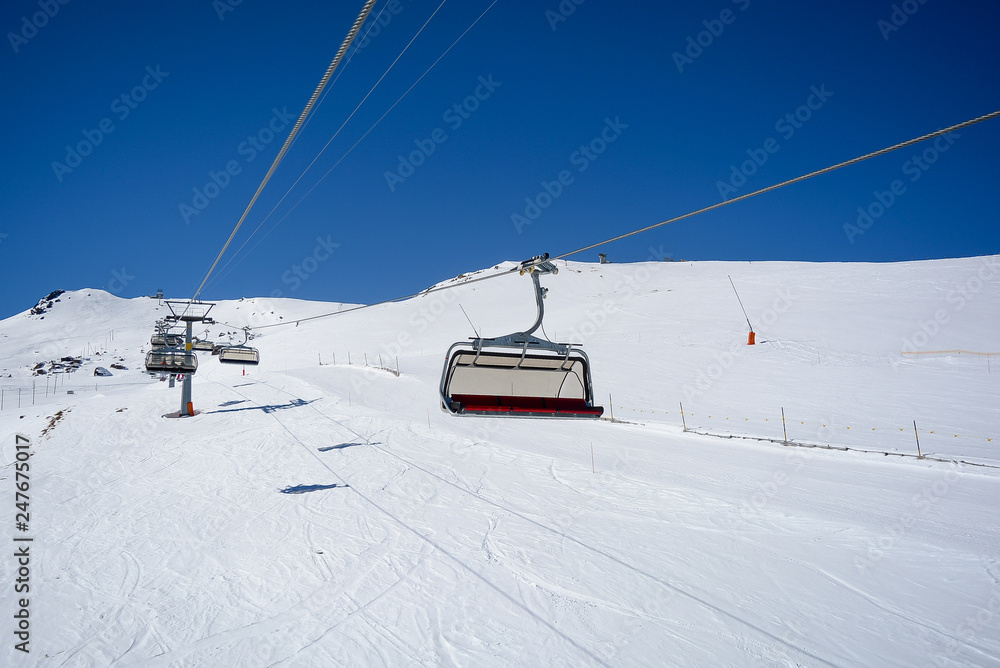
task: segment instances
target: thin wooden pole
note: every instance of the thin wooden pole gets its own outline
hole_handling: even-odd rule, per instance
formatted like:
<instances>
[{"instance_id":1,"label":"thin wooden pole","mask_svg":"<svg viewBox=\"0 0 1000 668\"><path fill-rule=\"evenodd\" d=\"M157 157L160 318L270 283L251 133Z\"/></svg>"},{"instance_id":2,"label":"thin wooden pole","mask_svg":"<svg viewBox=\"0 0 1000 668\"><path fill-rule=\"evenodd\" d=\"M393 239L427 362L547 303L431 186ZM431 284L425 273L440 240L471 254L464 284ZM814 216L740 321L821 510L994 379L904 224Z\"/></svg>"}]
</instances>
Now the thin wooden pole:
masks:
<instances>
[{"instance_id":1,"label":"thin wooden pole","mask_svg":"<svg viewBox=\"0 0 1000 668\"><path fill-rule=\"evenodd\" d=\"M686 426L686 422L683 409L683 405L682 402L679 402L682 419L683 431L686 432L687 430Z\"/></svg>"},{"instance_id":2,"label":"thin wooden pole","mask_svg":"<svg viewBox=\"0 0 1000 668\"><path fill-rule=\"evenodd\" d=\"M609 402L610 408L611 420L614 421L613 412L613 400L612 395L613 394L609 393Z\"/></svg>"},{"instance_id":3,"label":"thin wooden pole","mask_svg":"<svg viewBox=\"0 0 1000 668\"><path fill-rule=\"evenodd\" d=\"M781 410L782 416L782 420L784 436L784 442L787 443L788 441L787 434L787 430L784 411L782 406Z\"/></svg>"},{"instance_id":4,"label":"thin wooden pole","mask_svg":"<svg viewBox=\"0 0 1000 668\"><path fill-rule=\"evenodd\" d=\"M913 422L916 442L918 453L918 458L921 459L923 458L919 443L919 437L915 420Z\"/></svg>"}]
</instances>

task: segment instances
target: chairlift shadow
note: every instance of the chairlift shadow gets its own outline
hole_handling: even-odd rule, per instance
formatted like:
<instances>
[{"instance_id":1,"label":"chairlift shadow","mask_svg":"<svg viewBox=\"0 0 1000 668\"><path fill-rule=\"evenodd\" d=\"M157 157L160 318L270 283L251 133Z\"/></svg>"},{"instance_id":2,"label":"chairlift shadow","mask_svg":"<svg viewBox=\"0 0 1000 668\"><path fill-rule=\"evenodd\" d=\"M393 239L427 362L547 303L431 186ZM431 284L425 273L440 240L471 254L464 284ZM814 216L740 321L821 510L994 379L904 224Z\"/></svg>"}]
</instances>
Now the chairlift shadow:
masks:
<instances>
[{"instance_id":1,"label":"chairlift shadow","mask_svg":"<svg viewBox=\"0 0 1000 668\"><path fill-rule=\"evenodd\" d=\"M327 452L327 451L343 449L356 446L371 445L378 445L381 443L369 443L351 442L349 443L344 443L336 445L318 448L318 452Z\"/></svg>"},{"instance_id":2,"label":"chairlift shadow","mask_svg":"<svg viewBox=\"0 0 1000 668\"><path fill-rule=\"evenodd\" d=\"M254 406L207 411L206 414L246 411L252 411L259 410L265 413L272 413L278 410L282 410L292 408L306 406L318 400L316 399L308 401L296 398L286 404Z\"/></svg>"},{"instance_id":3,"label":"chairlift shadow","mask_svg":"<svg viewBox=\"0 0 1000 668\"><path fill-rule=\"evenodd\" d=\"M287 494L300 494L331 489L349 487L349 485L343 484L339 484L321 485L318 484L314 485L299 485L286 487L285 489L279 490L280 493Z\"/></svg>"}]
</instances>

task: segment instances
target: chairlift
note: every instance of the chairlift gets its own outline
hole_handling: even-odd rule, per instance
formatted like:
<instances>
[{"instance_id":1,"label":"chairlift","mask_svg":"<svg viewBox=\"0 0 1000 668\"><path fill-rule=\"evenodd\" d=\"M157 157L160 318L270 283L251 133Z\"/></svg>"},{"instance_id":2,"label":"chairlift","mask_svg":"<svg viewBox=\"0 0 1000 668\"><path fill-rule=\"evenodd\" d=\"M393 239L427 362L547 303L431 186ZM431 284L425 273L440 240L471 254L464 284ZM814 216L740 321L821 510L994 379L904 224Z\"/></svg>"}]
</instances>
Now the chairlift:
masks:
<instances>
[{"instance_id":1,"label":"chairlift","mask_svg":"<svg viewBox=\"0 0 1000 668\"><path fill-rule=\"evenodd\" d=\"M194 339L192 342L192 350L212 351L215 345L212 341L206 340Z\"/></svg>"},{"instance_id":2,"label":"chairlift","mask_svg":"<svg viewBox=\"0 0 1000 668\"><path fill-rule=\"evenodd\" d=\"M558 270L545 254L522 262L520 274L529 273L533 282L538 312L534 325L526 331L495 338L474 337L468 342L457 342L450 347L446 356L440 387L442 408L454 415L475 415L500 417L599 418L603 413L603 407L594 405L589 359L583 350L566 343L558 343L537 338L533 334L541 325L544 312L543 301L548 289L540 287L539 276L543 274L556 274Z\"/></svg>"},{"instance_id":3,"label":"chairlift","mask_svg":"<svg viewBox=\"0 0 1000 668\"><path fill-rule=\"evenodd\" d=\"M197 356L193 352L178 348L161 348L147 353L145 361L145 367L148 373L192 374L196 372L198 364Z\"/></svg>"},{"instance_id":4,"label":"chairlift","mask_svg":"<svg viewBox=\"0 0 1000 668\"><path fill-rule=\"evenodd\" d=\"M219 350L218 356L221 363L252 365L259 365L259 353L257 349L246 345L249 338L249 327L244 327L245 339L243 344L224 346Z\"/></svg>"},{"instance_id":5,"label":"chairlift","mask_svg":"<svg viewBox=\"0 0 1000 668\"><path fill-rule=\"evenodd\" d=\"M182 336L177 334L165 334L159 333L153 335L150 340L150 344L154 349L163 348L172 348L182 346L184 342Z\"/></svg>"}]
</instances>

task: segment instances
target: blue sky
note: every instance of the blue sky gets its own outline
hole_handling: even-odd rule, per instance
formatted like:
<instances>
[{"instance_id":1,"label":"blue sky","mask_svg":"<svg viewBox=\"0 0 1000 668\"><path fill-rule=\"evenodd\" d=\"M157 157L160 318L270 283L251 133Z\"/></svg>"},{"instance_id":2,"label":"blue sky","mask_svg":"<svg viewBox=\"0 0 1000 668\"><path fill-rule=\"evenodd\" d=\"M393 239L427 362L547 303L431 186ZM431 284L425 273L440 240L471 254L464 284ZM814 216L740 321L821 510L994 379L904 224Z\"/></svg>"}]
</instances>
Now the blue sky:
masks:
<instances>
[{"instance_id":1,"label":"blue sky","mask_svg":"<svg viewBox=\"0 0 1000 668\"><path fill-rule=\"evenodd\" d=\"M382 21L340 73L263 194L202 297L209 300L268 295L366 303L411 293L458 273L547 252L556 255L998 109L1000 6L970 1L768 3L752 0L627 4L587 0L499 1L326 178L318 181L490 4L491 0L449 0L267 221L266 217L440 3L436 0L379 0ZM208 0L165 4L15 1L2 5L3 193L0 221L0 318L28 308L50 290L102 287L124 298L163 290L173 297L191 297L260 182L363 3ZM601 248L614 261L648 260L653 253L688 259L844 261L890 261L1000 253L996 210L1000 120L992 120L943 141L906 150ZM264 220L260 231L238 255L235 251ZM572 259L596 262L598 249Z\"/></svg>"}]
</instances>

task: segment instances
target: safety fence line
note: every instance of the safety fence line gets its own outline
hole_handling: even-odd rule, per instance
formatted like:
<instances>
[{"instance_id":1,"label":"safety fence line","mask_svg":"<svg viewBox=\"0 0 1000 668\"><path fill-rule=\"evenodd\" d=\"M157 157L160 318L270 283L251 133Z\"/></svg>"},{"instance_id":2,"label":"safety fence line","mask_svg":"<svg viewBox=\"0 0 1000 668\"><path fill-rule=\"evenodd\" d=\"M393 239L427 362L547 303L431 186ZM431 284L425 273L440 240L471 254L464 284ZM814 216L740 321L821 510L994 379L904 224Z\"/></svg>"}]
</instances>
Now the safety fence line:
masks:
<instances>
[{"instance_id":1,"label":"safety fence line","mask_svg":"<svg viewBox=\"0 0 1000 668\"><path fill-rule=\"evenodd\" d=\"M785 416L772 418L735 418L722 416L715 413L694 413L687 411L672 411L642 408L630 408L620 405L612 408L618 410L618 417L628 416L633 418L646 415L671 415L675 414L681 418L680 424L687 432L702 433L696 430L708 428L700 425L688 427L686 418L695 416L733 425L742 424L749 426L756 424L776 425L780 422L785 439L792 441L788 436L788 425L814 427L821 424L823 429L851 431L855 433L871 433L913 434L917 447L918 456L923 459L928 459L919 451L919 436L929 434L950 439L958 438L974 441L992 443L997 437L956 434L954 430L917 428L916 424L904 427L890 426L879 426L868 428L855 425L835 425L825 424L820 420L786 420ZM748 438L782 443L786 440L739 434L721 434L706 431L706 435L722 438ZM860 449L859 452L874 452L885 453L881 450L868 450ZM622 421L614 418L614 409L609 417L615 422ZM830 446L838 450L841 446ZM677 425L675 417L672 424ZM829 431L831 437L835 431ZM859 449L842 446L847 449Z\"/></svg>"},{"instance_id":2,"label":"safety fence line","mask_svg":"<svg viewBox=\"0 0 1000 668\"><path fill-rule=\"evenodd\" d=\"M61 381L57 387L9 385L0 385L0 411L23 409L36 404L40 401L60 396L71 395L88 392L98 392L113 388L144 385L148 385L148 382L102 383L73 383L65 386Z\"/></svg>"},{"instance_id":3,"label":"safety fence line","mask_svg":"<svg viewBox=\"0 0 1000 668\"><path fill-rule=\"evenodd\" d=\"M972 462L962 459L951 459L926 455L901 452L892 452L880 450L871 450L847 446L805 442L740 435L726 435L692 429L685 429L686 433L690 433L717 438L750 440L773 443L788 447L799 447L804 448L834 450L846 452L854 452L923 460L936 462L974 466L995 469L1000 469L1000 466L978 462Z\"/></svg>"},{"instance_id":4,"label":"safety fence line","mask_svg":"<svg viewBox=\"0 0 1000 668\"><path fill-rule=\"evenodd\" d=\"M924 351L901 351L901 355L942 355L953 354L991 357L992 356L1000 356L1000 352L985 352L971 351L959 349L952 349L950 350Z\"/></svg>"},{"instance_id":5,"label":"safety fence line","mask_svg":"<svg viewBox=\"0 0 1000 668\"><path fill-rule=\"evenodd\" d=\"M784 420L780 417L768 418L736 418L724 416L718 414L696 413L685 410L681 418L681 411L673 411L642 408L629 408L622 405L614 406L614 411L618 411L619 417L625 416L652 415L676 415L684 425L684 418L699 416L704 419L717 420L734 424L746 424L751 425L757 423L778 424L809 427L836 430L841 429L858 433L880 432L899 433L912 433L913 425L902 427L885 425L870 427L860 427L856 425L833 425L811 420ZM919 434L928 434L985 442L1000 441L1000 437L980 436L957 433L952 430L937 428L931 429L921 426L919 430ZM693 431L690 427L686 431Z\"/></svg>"},{"instance_id":6,"label":"safety fence line","mask_svg":"<svg viewBox=\"0 0 1000 668\"><path fill-rule=\"evenodd\" d=\"M385 360L381 353L374 354L370 359L365 352L360 359L356 355L352 358L351 352L347 353L346 357L342 354L338 365L336 352L324 362L322 353L318 353L318 358L319 366L352 366L371 369L388 372L398 377L400 376L398 357L393 357L394 367L388 365L391 360Z\"/></svg>"}]
</instances>

